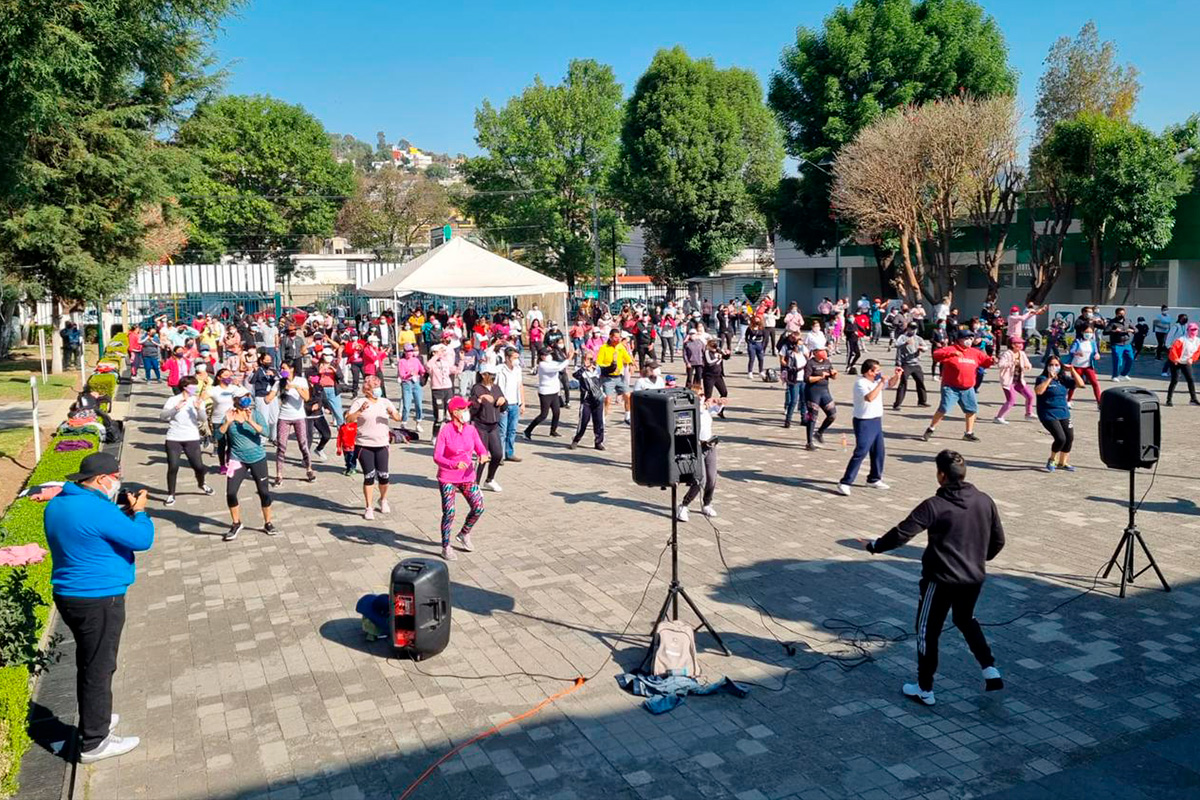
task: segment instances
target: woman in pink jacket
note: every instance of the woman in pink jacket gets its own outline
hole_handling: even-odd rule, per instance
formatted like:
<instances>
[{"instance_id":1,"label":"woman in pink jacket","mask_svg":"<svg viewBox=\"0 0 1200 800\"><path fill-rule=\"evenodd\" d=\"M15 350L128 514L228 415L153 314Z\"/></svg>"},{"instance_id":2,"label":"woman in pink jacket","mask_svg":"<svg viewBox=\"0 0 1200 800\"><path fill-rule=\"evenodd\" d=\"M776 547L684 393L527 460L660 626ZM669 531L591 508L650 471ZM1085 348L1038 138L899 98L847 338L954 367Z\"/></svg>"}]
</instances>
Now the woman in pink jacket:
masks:
<instances>
[{"instance_id":1,"label":"woman in pink jacket","mask_svg":"<svg viewBox=\"0 0 1200 800\"><path fill-rule=\"evenodd\" d=\"M420 424L423 418L423 400L422 377L426 372L425 366L413 345L407 343L404 347L403 356L399 359L397 369L401 389L402 407L402 424L407 423L411 412L415 418L416 432L421 433Z\"/></svg>"},{"instance_id":2,"label":"woman in pink jacket","mask_svg":"<svg viewBox=\"0 0 1200 800\"><path fill-rule=\"evenodd\" d=\"M1019 338L1009 338L1008 349L998 359L998 372L1001 386L1005 395L1005 401L999 410L994 420L995 424L1007 424L1006 416L1015 403L1018 394L1025 398L1025 419L1034 419L1033 408L1034 396L1029 387L1025 382L1025 376L1031 372L1032 366L1024 350L1024 341Z\"/></svg>"},{"instance_id":3,"label":"woman in pink jacket","mask_svg":"<svg viewBox=\"0 0 1200 800\"><path fill-rule=\"evenodd\" d=\"M477 458L480 464L489 462L489 454L474 426L469 423L468 400L456 395L449 402L450 423L441 428L437 437L433 457L438 468L437 475L442 504L441 526L442 558L454 561L457 557L450 544L455 512L455 492L461 493L468 502L470 510L457 539L464 551L474 550L470 532L484 511L482 494L476 481L473 460Z\"/></svg>"},{"instance_id":4,"label":"woman in pink jacket","mask_svg":"<svg viewBox=\"0 0 1200 800\"><path fill-rule=\"evenodd\" d=\"M449 417L448 404L453 396L453 377L461 371L455 351L448 344L436 344L431 347L431 355L425 367L429 375L431 389L433 414L433 435L437 436L442 426L443 417Z\"/></svg>"}]
</instances>

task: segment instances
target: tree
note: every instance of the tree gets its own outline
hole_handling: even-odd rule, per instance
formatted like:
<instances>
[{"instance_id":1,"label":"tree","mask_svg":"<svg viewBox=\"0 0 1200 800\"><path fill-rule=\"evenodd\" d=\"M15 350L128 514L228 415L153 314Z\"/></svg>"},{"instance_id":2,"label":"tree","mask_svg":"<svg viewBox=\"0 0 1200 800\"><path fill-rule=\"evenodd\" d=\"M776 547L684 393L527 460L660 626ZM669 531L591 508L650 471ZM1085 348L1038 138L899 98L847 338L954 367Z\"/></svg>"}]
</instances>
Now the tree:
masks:
<instances>
[{"instance_id":1,"label":"tree","mask_svg":"<svg viewBox=\"0 0 1200 800\"><path fill-rule=\"evenodd\" d=\"M465 197L465 209L491 237L522 244L521 260L531 267L565 281L573 292L576 282L597 270L594 254L600 243L593 240L593 203L597 208L598 233L625 228L616 216L609 181L616 159L622 92L610 67L591 60L571 60L562 83L548 86L540 78L498 110L486 101L476 113L476 141L484 154L467 160L459 170L472 191Z\"/></svg>"},{"instance_id":2,"label":"tree","mask_svg":"<svg viewBox=\"0 0 1200 800\"><path fill-rule=\"evenodd\" d=\"M1174 140L1169 136L1158 136L1138 125L1095 112L1083 112L1070 121L1057 123L1044 144L1041 156L1057 165L1057 177L1065 194L1073 198L1082 233L1088 239L1092 274L1092 303L1111 302L1115 295L1120 269L1127 262L1136 273L1143 268L1153 252L1169 244L1173 227L1176 197L1187 188L1186 171L1179 160Z\"/></svg>"},{"instance_id":3,"label":"tree","mask_svg":"<svg viewBox=\"0 0 1200 800\"><path fill-rule=\"evenodd\" d=\"M797 32L795 45L785 49L770 81L769 102L783 128L788 155L816 164L832 158L865 127L893 109L965 93L980 98L1014 93L1017 75L1007 66L1007 49L998 25L971 0L857 0L851 8L837 7L818 31L801 27ZM781 233L807 252L829 251L837 242L829 201L832 179L820 170L802 166L802 177L783 180L777 222ZM880 231L875 250L883 286L893 281L890 232Z\"/></svg>"},{"instance_id":4,"label":"tree","mask_svg":"<svg viewBox=\"0 0 1200 800\"><path fill-rule=\"evenodd\" d=\"M1013 100L1007 96L984 99L955 97L898 110L863 129L854 141L842 148L835 165L834 206L868 237L879 237L891 230L898 231L902 294L911 302L923 295L933 303L954 294L959 269L954 248L960 222L967 217L985 229L985 247L981 257L994 278L1015 211L1016 185L1019 179L1014 167L1017 121Z\"/></svg>"},{"instance_id":5,"label":"tree","mask_svg":"<svg viewBox=\"0 0 1200 800\"><path fill-rule=\"evenodd\" d=\"M208 45L222 16L237 4L231 0L196 0L183 5L163 1L123 2L27 0L17 12L0 16L0 217L0 268L6 288L51 298L55 326L59 327L61 301L99 301L125 289L133 272L148 257L162 257L161 245L175 246L162 231L176 226L176 207L170 200L172 178L184 161L152 135L176 123L187 106L205 97L215 79L206 73ZM61 368L61 352L54 336L53 370Z\"/></svg>"},{"instance_id":6,"label":"tree","mask_svg":"<svg viewBox=\"0 0 1200 800\"><path fill-rule=\"evenodd\" d=\"M453 172L450 167L442 163L432 163L425 171L425 175L429 180L436 181L448 180L453 177Z\"/></svg>"},{"instance_id":7,"label":"tree","mask_svg":"<svg viewBox=\"0 0 1200 800\"><path fill-rule=\"evenodd\" d=\"M753 73L737 68L718 70L710 59L692 60L681 47L658 52L629 99L621 140L621 165L617 177L618 193L634 219L640 221L661 256L663 274L670 279L685 279L714 272L764 228L764 212L782 171L783 151L777 126L763 102L761 86Z\"/></svg>"},{"instance_id":8,"label":"tree","mask_svg":"<svg viewBox=\"0 0 1200 800\"><path fill-rule=\"evenodd\" d=\"M263 260L280 259L296 249L301 237L332 235L339 208L354 189L353 166L336 162L322 124L301 107L263 96L225 96L201 104L177 132L176 143L194 157L198 166L189 173L181 188L182 205L191 220L188 255L199 260L214 260L226 254Z\"/></svg>"},{"instance_id":9,"label":"tree","mask_svg":"<svg viewBox=\"0 0 1200 800\"><path fill-rule=\"evenodd\" d=\"M430 227L444 223L451 211L447 192L442 186L424 176L406 173L388 165L372 174L359 176L355 195L342 207L336 228L356 247L371 250L382 260L403 258L412 254L414 245L419 241L428 242L427 234Z\"/></svg>"},{"instance_id":10,"label":"tree","mask_svg":"<svg viewBox=\"0 0 1200 800\"><path fill-rule=\"evenodd\" d=\"M392 147L387 141L386 133L382 131L378 131L376 135L377 141L375 151L375 160L380 161L392 161Z\"/></svg>"},{"instance_id":11,"label":"tree","mask_svg":"<svg viewBox=\"0 0 1200 800\"><path fill-rule=\"evenodd\" d=\"M1071 120L1083 113L1096 113L1112 119L1129 120L1137 101L1141 86L1138 80L1138 71L1133 65L1121 65L1116 62L1117 48L1112 41L1101 42L1095 22L1088 21L1073 40L1067 37L1058 38L1045 60L1046 68L1039 82L1039 95L1034 114L1037 122L1037 138L1039 142L1047 137L1058 122Z\"/></svg>"},{"instance_id":12,"label":"tree","mask_svg":"<svg viewBox=\"0 0 1200 800\"><path fill-rule=\"evenodd\" d=\"M330 143L335 159L352 164L357 171L368 171L374 158L374 148L368 143L360 140L349 134L343 135L330 132L329 137Z\"/></svg>"}]
</instances>

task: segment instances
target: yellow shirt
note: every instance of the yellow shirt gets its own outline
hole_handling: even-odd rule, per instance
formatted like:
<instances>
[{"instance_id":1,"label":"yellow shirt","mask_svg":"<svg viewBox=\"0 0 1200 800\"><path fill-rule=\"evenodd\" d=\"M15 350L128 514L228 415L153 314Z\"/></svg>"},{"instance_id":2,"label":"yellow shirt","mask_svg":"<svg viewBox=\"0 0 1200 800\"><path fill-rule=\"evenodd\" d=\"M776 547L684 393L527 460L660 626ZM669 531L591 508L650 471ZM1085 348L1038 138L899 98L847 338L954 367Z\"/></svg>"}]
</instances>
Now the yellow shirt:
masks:
<instances>
[{"instance_id":1,"label":"yellow shirt","mask_svg":"<svg viewBox=\"0 0 1200 800\"><path fill-rule=\"evenodd\" d=\"M403 351L405 345L412 344L410 345L416 346L416 332L410 329L401 329L397 335L397 343L400 351Z\"/></svg>"},{"instance_id":2,"label":"yellow shirt","mask_svg":"<svg viewBox=\"0 0 1200 800\"><path fill-rule=\"evenodd\" d=\"M613 376L623 374L624 370L632 364L632 357L622 343L615 346L605 343L597 353L596 364L601 370L601 374L605 376Z\"/></svg>"}]
</instances>

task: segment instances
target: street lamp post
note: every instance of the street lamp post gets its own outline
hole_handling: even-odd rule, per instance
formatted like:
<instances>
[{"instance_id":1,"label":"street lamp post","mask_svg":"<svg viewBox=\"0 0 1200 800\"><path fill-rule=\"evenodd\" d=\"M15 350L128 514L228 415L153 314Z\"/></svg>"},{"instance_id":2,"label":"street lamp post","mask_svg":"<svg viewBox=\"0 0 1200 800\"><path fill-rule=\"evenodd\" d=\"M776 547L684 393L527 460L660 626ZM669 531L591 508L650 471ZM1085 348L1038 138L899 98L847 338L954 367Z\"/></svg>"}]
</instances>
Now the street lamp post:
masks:
<instances>
[{"instance_id":1,"label":"street lamp post","mask_svg":"<svg viewBox=\"0 0 1200 800\"><path fill-rule=\"evenodd\" d=\"M831 213L831 218L834 223L835 247L835 302L840 300L841 282L840 251L840 225L835 213ZM827 157L817 164L803 157L798 157L801 163L815 168L829 177L834 178L829 169L834 163L832 158Z\"/></svg>"}]
</instances>

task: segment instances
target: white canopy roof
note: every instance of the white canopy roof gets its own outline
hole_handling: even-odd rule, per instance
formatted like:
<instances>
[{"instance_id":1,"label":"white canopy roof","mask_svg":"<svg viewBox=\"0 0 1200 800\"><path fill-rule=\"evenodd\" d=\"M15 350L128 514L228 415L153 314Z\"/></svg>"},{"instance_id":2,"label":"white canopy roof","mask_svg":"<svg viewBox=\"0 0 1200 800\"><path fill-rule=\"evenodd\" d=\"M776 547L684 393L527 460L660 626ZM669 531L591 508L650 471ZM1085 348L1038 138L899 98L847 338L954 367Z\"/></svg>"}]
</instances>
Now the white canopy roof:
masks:
<instances>
[{"instance_id":1,"label":"white canopy roof","mask_svg":"<svg viewBox=\"0 0 1200 800\"><path fill-rule=\"evenodd\" d=\"M377 297L399 297L411 293L463 297L552 294L567 292L567 285L488 251L464 239L454 238L362 286L360 292Z\"/></svg>"}]
</instances>

